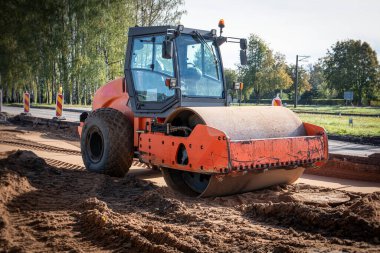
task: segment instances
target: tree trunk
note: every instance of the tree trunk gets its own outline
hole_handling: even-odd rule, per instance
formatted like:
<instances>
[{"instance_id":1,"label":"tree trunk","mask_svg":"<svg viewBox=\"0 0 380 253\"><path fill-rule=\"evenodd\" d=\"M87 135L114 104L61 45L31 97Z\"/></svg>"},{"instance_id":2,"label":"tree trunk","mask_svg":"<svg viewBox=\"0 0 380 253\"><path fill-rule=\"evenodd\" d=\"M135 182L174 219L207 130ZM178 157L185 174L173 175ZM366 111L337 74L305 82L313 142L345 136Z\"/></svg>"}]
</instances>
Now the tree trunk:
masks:
<instances>
[{"instance_id":1,"label":"tree trunk","mask_svg":"<svg viewBox=\"0 0 380 253\"><path fill-rule=\"evenodd\" d=\"M359 97L358 101L359 99L358 104L360 106L362 106L362 89L363 88L359 87L358 92L358 99Z\"/></svg>"},{"instance_id":2,"label":"tree trunk","mask_svg":"<svg viewBox=\"0 0 380 253\"><path fill-rule=\"evenodd\" d=\"M108 53L105 47L103 49L104 57L106 68L106 75L107 81L110 80L109 75L110 74L109 71L109 64Z\"/></svg>"}]
</instances>

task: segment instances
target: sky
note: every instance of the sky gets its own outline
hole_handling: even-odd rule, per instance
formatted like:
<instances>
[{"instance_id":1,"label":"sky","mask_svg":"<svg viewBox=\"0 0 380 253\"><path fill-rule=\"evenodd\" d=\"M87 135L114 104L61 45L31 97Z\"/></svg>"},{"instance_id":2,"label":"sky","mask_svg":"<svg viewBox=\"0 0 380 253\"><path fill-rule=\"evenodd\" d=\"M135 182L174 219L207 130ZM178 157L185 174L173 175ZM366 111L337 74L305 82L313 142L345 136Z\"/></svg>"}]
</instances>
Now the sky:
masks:
<instances>
[{"instance_id":1,"label":"sky","mask_svg":"<svg viewBox=\"0 0 380 253\"><path fill-rule=\"evenodd\" d=\"M185 0L185 8L188 12L181 18L181 23L186 27L208 30L215 29L219 31L218 24L219 19L223 18L225 22L225 27L223 31L224 36L248 38L250 34L256 34L265 41L274 52L279 52L285 55L288 63L295 64L297 54L311 56L304 64L315 63L318 59L326 55L328 49L338 41L350 39L360 40L368 42L378 55L379 60L380 48L380 0L260 0ZM228 43L221 46L224 68L234 68L239 61L239 44Z\"/></svg>"}]
</instances>

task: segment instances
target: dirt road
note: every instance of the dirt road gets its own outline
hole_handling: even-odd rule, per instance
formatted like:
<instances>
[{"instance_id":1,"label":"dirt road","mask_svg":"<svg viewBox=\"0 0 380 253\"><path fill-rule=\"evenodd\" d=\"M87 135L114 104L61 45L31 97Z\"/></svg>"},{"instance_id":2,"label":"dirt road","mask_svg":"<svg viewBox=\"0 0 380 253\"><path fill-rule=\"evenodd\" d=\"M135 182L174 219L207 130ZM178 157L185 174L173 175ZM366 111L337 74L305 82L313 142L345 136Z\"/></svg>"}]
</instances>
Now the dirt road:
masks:
<instances>
[{"instance_id":1,"label":"dirt road","mask_svg":"<svg viewBox=\"0 0 380 253\"><path fill-rule=\"evenodd\" d=\"M17 126L0 126L0 161L0 251L27 252L63 251L80 252L107 252L111 251L130 252L329 252L334 251L357 252L380 252L380 192L367 194L343 191L304 184L273 187L269 189L227 197L200 199L189 198L175 194L165 186L155 182L154 178L160 178L157 172L135 167L134 174L121 179L87 172L81 166L77 139L68 131L52 129L39 132L34 129ZM57 146L54 139L64 140ZM21 148L28 151L15 151Z\"/></svg>"}]
</instances>

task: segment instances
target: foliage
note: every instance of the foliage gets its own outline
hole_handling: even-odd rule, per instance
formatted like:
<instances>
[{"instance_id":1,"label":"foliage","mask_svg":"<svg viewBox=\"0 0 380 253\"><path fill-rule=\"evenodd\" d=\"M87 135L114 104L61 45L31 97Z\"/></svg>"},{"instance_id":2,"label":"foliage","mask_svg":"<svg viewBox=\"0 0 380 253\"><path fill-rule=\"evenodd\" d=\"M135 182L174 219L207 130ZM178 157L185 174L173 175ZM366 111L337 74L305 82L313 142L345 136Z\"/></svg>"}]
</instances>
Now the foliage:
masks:
<instances>
[{"instance_id":1,"label":"foliage","mask_svg":"<svg viewBox=\"0 0 380 253\"><path fill-rule=\"evenodd\" d=\"M249 38L248 43L247 55L248 63L246 66L239 66L239 75L244 83L244 88L243 92L246 99L250 99L252 92L259 102L264 93L270 93L274 96L276 92L290 87L292 83L290 76L286 71L285 57L278 53L274 55L273 52L263 40L256 35L252 34Z\"/></svg>"},{"instance_id":2,"label":"foliage","mask_svg":"<svg viewBox=\"0 0 380 253\"><path fill-rule=\"evenodd\" d=\"M306 68L299 66L298 71L298 98L300 103L313 104L343 104L343 92L349 90L354 91L356 101L361 105L362 103L373 104L380 98L380 68L376 56L376 52L372 50L368 43L359 41L349 40L348 41L338 42L328 52L326 57L321 59L313 65L310 65ZM284 94L283 98L294 99L294 90L293 85L296 81L295 70L295 65L292 64L288 65L281 54L274 54L273 52L262 39L255 35L250 35L249 40L247 53L248 57L248 66L238 66L240 80L244 82L245 86L244 93L245 101L251 101L253 97L258 103L263 98L272 98L279 91Z\"/></svg>"},{"instance_id":3,"label":"foliage","mask_svg":"<svg viewBox=\"0 0 380 253\"><path fill-rule=\"evenodd\" d=\"M339 41L328 50L327 55L324 60L324 74L328 83L328 87L337 90L342 97L344 91L348 91L350 90L354 92L354 99L361 105L365 99L368 101L374 98L374 94L380 88L380 69L376 54L376 53L367 42L363 42L359 40L349 40L345 41Z\"/></svg>"},{"instance_id":4,"label":"foliage","mask_svg":"<svg viewBox=\"0 0 380 253\"><path fill-rule=\"evenodd\" d=\"M224 75L226 82L227 87L228 89L232 89L235 82L238 82L238 75L237 71L236 71L232 69L224 69Z\"/></svg>"},{"instance_id":5,"label":"foliage","mask_svg":"<svg viewBox=\"0 0 380 253\"><path fill-rule=\"evenodd\" d=\"M62 84L64 92L66 104L90 104L95 91L106 82L123 75L123 68L128 28L135 25L144 26L168 24L177 24L186 11L182 9L184 0L66 0L57 1L53 0L2 0L0 4L0 83L6 102L21 102L23 91L30 91L32 103L53 103L58 89ZM299 67L299 102L309 104L341 104L344 91L353 90L357 104L377 104L380 99L380 68L376 53L367 42L356 40L337 41L327 52L327 56L307 68ZM236 81L244 83L243 97L245 101L254 101L258 103L264 98L273 98L279 91L284 99L294 99L295 66L286 63L284 55L274 52L259 36L251 34L248 41L248 65L244 66L238 65L238 71L228 69L224 72L228 89ZM207 64L206 73L214 73L213 64ZM211 56L212 52L206 49L205 56ZM236 92L230 92L231 96L236 97Z\"/></svg>"},{"instance_id":6,"label":"foliage","mask_svg":"<svg viewBox=\"0 0 380 253\"><path fill-rule=\"evenodd\" d=\"M327 83L324 77L323 71L324 71L323 67L323 63L320 59L318 62L313 65L311 64L308 66L308 70L310 78L309 77L309 82L311 86L311 90L309 92L313 98L330 98L334 97L335 93L335 92L327 87Z\"/></svg>"},{"instance_id":7,"label":"foliage","mask_svg":"<svg viewBox=\"0 0 380 253\"><path fill-rule=\"evenodd\" d=\"M135 24L141 26L149 26L163 24L175 24L179 23L182 15L186 13L186 11L179 8L184 4L184 0L133 0L132 3L134 7L134 14Z\"/></svg>"},{"instance_id":8,"label":"foliage","mask_svg":"<svg viewBox=\"0 0 380 253\"><path fill-rule=\"evenodd\" d=\"M298 100L300 100L302 96L305 92L310 91L312 88L311 84L309 83L310 75L308 71L304 68L302 66L298 66L298 92L297 90L298 96ZM287 66L287 73L291 76L292 82L293 83L297 82L296 81L296 77L295 72L296 66L292 64ZM292 100L294 97L294 89L292 86L291 88L288 92L292 95Z\"/></svg>"},{"instance_id":9,"label":"foliage","mask_svg":"<svg viewBox=\"0 0 380 253\"><path fill-rule=\"evenodd\" d=\"M274 56L274 60L271 72L267 74L269 74L269 80L272 85L272 89L276 91L283 90L288 88L292 86L293 82L290 75L286 72L287 65L285 60L285 56L277 52Z\"/></svg>"},{"instance_id":10,"label":"foliage","mask_svg":"<svg viewBox=\"0 0 380 253\"><path fill-rule=\"evenodd\" d=\"M95 0L91 1L83 0L37 0L33 1L23 0L5 0L0 2L0 29L2 33L0 40L0 84L3 90L7 102L22 101L22 95L23 91L29 91L33 102L43 102L52 103L58 89L62 84L65 97L65 103L89 103L96 89L107 81L123 75L123 68L128 28L137 24L151 25L174 24L178 22L184 12L180 9L183 4L183 0Z\"/></svg>"},{"instance_id":11,"label":"foliage","mask_svg":"<svg viewBox=\"0 0 380 253\"><path fill-rule=\"evenodd\" d=\"M239 82L238 72L232 69L224 69L224 75L226 84L229 94L233 99L238 97L237 91L234 90L233 86L235 82Z\"/></svg>"},{"instance_id":12,"label":"foliage","mask_svg":"<svg viewBox=\"0 0 380 253\"><path fill-rule=\"evenodd\" d=\"M380 115L380 108L378 107L363 107L343 106L297 106L297 108L292 110L299 112L311 112L315 113L322 112L335 113L337 114L341 113L350 114L371 115Z\"/></svg>"}]
</instances>

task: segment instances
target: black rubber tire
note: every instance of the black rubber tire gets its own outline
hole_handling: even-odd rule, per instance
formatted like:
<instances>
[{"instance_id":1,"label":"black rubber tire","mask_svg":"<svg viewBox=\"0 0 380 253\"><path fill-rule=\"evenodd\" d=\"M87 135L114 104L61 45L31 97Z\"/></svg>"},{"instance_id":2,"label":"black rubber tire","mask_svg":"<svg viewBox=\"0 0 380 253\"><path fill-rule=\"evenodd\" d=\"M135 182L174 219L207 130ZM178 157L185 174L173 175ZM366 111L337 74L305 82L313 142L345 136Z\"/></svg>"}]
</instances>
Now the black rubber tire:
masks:
<instances>
[{"instance_id":1,"label":"black rubber tire","mask_svg":"<svg viewBox=\"0 0 380 253\"><path fill-rule=\"evenodd\" d=\"M132 123L124 114L117 110L110 108L101 108L89 114L85 121L85 124L83 128L81 140L81 148L83 161L87 170L93 172L105 174L116 177L123 177L128 171L132 164L134 151L133 142L133 127Z\"/></svg>"}]
</instances>

